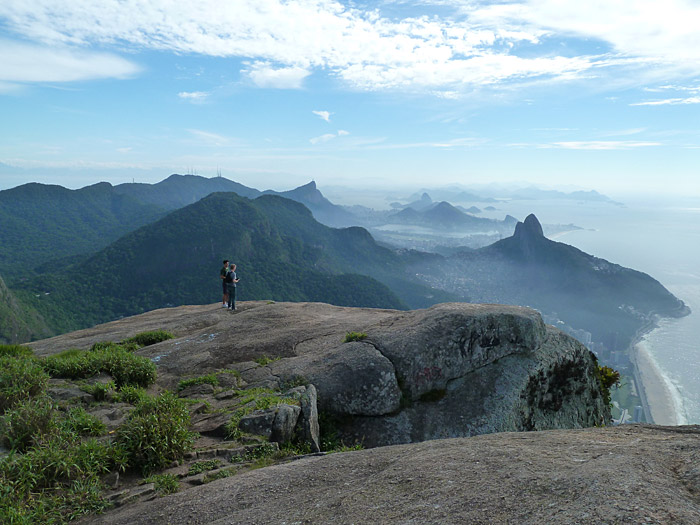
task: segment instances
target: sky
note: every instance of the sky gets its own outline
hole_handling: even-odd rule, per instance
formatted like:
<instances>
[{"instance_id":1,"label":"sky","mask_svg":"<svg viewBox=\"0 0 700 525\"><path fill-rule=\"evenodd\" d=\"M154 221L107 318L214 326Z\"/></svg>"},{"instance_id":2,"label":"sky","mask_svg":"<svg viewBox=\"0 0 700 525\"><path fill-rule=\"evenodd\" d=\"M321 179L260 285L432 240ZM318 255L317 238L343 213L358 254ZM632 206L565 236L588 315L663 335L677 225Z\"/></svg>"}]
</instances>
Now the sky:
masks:
<instances>
[{"instance_id":1,"label":"sky","mask_svg":"<svg viewBox=\"0 0 700 525\"><path fill-rule=\"evenodd\" d=\"M2 0L0 12L0 190L33 181L75 188L98 182L158 182L173 173L223 176L257 188L287 189L315 180L317 184L374 187L461 185L526 181L545 187L579 187L616 195L634 193L700 196L700 0L500 0L382 0L373 2L310 0Z\"/></svg>"}]
</instances>

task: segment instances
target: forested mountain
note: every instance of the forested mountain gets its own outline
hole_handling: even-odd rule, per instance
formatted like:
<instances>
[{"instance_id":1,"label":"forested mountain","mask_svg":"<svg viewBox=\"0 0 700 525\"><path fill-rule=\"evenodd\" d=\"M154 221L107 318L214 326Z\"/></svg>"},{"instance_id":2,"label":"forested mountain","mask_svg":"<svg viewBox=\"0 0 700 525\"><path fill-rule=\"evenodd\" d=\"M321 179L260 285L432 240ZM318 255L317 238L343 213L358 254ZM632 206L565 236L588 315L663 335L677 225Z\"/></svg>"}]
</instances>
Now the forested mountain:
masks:
<instances>
[{"instance_id":1,"label":"forested mountain","mask_svg":"<svg viewBox=\"0 0 700 525\"><path fill-rule=\"evenodd\" d=\"M113 187L107 183L100 183L77 190L70 190L60 186L31 183L0 192L0 273L9 280L32 277L31 270L39 266L54 265L57 259L81 254L92 253L106 246L126 233L160 218L165 214L164 210L140 202L128 196L115 193Z\"/></svg>"},{"instance_id":2,"label":"forested mountain","mask_svg":"<svg viewBox=\"0 0 700 525\"><path fill-rule=\"evenodd\" d=\"M334 204L324 197L322 193L318 190L314 181L289 191L277 192L268 190L263 193L276 195L290 199L304 204L312 213L317 220L322 223L330 226L339 227L354 225L358 225L358 219L344 207Z\"/></svg>"},{"instance_id":3,"label":"forested mountain","mask_svg":"<svg viewBox=\"0 0 700 525\"><path fill-rule=\"evenodd\" d=\"M554 315L572 327L585 329L593 334L594 340L605 343L611 348L624 347L639 329L649 321L654 314L669 316L684 315L687 311L685 305L649 275L617 265L585 253L571 246L544 238L541 225L534 215L529 215L523 223L517 223L514 235L481 249L457 254L442 260L432 259L424 270L428 275L441 275L441 280L430 281L437 285L454 291L474 302L491 302L532 306L549 315Z\"/></svg>"},{"instance_id":4,"label":"forested mountain","mask_svg":"<svg viewBox=\"0 0 700 525\"><path fill-rule=\"evenodd\" d=\"M242 197L255 198L263 193L222 177L208 178L191 175L173 175L156 184L129 183L113 186L108 183L100 183L77 190L71 190L60 186L32 183L0 192L0 272L13 286L15 280L32 279L35 268L60 261L61 266L79 261L107 246L123 235L163 217L169 212L194 203L214 192L234 192ZM313 182L299 188L285 192L266 191L265 194L278 194L303 203L325 224L353 224L352 214L324 198Z\"/></svg>"},{"instance_id":5,"label":"forested mountain","mask_svg":"<svg viewBox=\"0 0 700 525\"><path fill-rule=\"evenodd\" d=\"M0 344L10 344L48 337L53 334L41 316L34 310L25 306L16 299L13 294L6 286L2 278L0 276Z\"/></svg>"},{"instance_id":6,"label":"forested mountain","mask_svg":"<svg viewBox=\"0 0 700 525\"><path fill-rule=\"evenodd\" d=\"M130 233L85 261L20 287L21 297L37 307L57 330L64 331L159 307L173 305L210 303L220 299L221 287L218 272L223 258L236 262L241 279L238 290L240 300L259 299L301 301L321 301L339 305L401 308L431 304L452 297L445 293L433 294L430 289L402 277L402 261L394 252L377 245L369 234L361 228L333 229L316 222L307 208L298 203L277 196L265 195L251 201L232 193L215 193L194 204L173 212L161 220ZM372 276L385 279L403 300Z\"/></svg>"},{"instance_id":7,"label":"forested mountain","mask_svg":"<svg viewBox=\"0 0 700 525\"><path fill-rule=\"evenodd\" d=\"M234 192L243 197L254 198L261 195L260 191L222 177L207 178L194 175L182 175L174 174L157 184L131 183L121 184L114 187L116 194L127 195L142 203L152 205L170 211L192 204L209 195L216 192Z\"/></svg>"}]
</instances>

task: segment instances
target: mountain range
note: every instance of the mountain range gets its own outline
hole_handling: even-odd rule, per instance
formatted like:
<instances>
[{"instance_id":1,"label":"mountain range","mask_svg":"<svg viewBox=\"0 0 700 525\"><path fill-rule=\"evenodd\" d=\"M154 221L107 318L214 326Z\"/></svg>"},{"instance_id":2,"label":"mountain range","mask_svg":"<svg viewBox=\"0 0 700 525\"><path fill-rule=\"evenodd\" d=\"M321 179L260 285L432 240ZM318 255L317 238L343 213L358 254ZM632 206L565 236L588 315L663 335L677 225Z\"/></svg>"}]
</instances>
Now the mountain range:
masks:
<instances>
[{"instance_id":1,"label":"mountain range","mask_svg":"<svg viewBox=\"0 0 700 525\"><path fill-rule=\"evenodd\" d=\"M5 280L0 341L25 340L79 328L160 307L214 302L221 296L218 272L222 259L228 258L239 264L240 300L255 299L327 302L340 305L392 308L419 308L450 300L530 305L577 328L585 329L612 345L628 339L656 312L662 315L678 315L683 305L653 278L594 257L569 246L546 239L536 218L530 217L515 227L515 235L480 250L448 250L449 256L395 249L378 244L366 229L359 227L333 229L316 220L320 217L341 222L351 219L351 211L326 200L313 182L289 192L259 191L225 179L174 175L157 184L98 184L77 190L33 183L0 192L0 274ZM481 224L486 220L468 215L446 202L431 203L422 212L409 207L397 214L446 231L458 224ZM517 221L512 217L505 218L511 231Z\"/></svg>"},{"instance_id":2,"label":"mountain range","mask_svg":"<svg viewBox=\"0 0 700 525\"><path fill-rule=\"evenodd\" d=\"M591 332L593 339L613 349L624 349L639 329L653 320L654 316L681 316L689 312L684 304L658 282L648 275L587 254L571 246L547 239L537 218L530 214L524 221L517 224L513 235L481 249L459 252L449 257L432 259L413 268L423 273L425 282L461 295L463 299L473 302L515 304L533 307L572 326Z\"/></svg>"}]
</instances>

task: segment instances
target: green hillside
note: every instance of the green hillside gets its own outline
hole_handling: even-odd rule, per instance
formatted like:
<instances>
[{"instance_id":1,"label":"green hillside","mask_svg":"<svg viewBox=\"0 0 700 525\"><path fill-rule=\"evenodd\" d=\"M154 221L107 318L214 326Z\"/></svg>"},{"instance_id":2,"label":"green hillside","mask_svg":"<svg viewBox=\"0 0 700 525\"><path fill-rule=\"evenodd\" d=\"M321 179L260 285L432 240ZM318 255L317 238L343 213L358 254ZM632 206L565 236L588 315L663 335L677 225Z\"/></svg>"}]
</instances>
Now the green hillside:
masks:
<instances>
[{"instance_id":1,"label":"green hillside","mask_svg":"<svg viewBox=\"0 0 700 525\"><path fill-rule=\"evenodd\" d=\"M163 209L170 210L178 209L194 203L212 193L219 192L234 192L243 197L254 198L260 195L260 191L222 177L209 178L193 175L182 175L174 174L157 184L131 183L121 184L114 187L115 193L128 196L139 202L152 205Z\"/></svg>"},{"instance_id":2,"label":"green hillside","mask_svg":"<svg viewBox=\"0 0 700 525\"><path fill-rule=\"evenodd\" d=\"M128 196L115 193L109 183L101 183L78 190L70 190L59 186L31 183L0 192L0 273L10 282L21 279L32 279L35 267L55 266L57 260L73 256L92 253L108 245L126 233L164 216L164 210L139 202Z\"/></svg>"},{"instance_id":3,"label":"green hillside","mask_svg":"<svg viewBox=\"0 0 700 525\"><path fill-rule=\"evenodd\" d=\"M222 259L228 258L237 263L240 279L237 297L241 300L261 299L300 301L321 301L339 305L402 308L407 306L386 286L368 275L395 272L400 259L392 252L377 245L366 231L359 228L336 230L317 223L306 208L298 203L275 196L264 196L252 201L232 193L216 193L125 236L86 260L66 269L46 274L46 278L20 285L16 291L22 299L31 303L60 331L70 330L164 306L210 303L220 299L221 289L218 273Z\"/></svg>"},{"instance_id":4,"label":"green hillside","mask_svg":"<svg viewBox=\"0 0 700 525\"><path fill-rule=\"evenodd\" d=\"M6 286L2 278L0 278L0 344L13 344L30 340L44 338L53 335L43 319L34 309L27 307L19 301Z\"/></svg>"}]
</instances>

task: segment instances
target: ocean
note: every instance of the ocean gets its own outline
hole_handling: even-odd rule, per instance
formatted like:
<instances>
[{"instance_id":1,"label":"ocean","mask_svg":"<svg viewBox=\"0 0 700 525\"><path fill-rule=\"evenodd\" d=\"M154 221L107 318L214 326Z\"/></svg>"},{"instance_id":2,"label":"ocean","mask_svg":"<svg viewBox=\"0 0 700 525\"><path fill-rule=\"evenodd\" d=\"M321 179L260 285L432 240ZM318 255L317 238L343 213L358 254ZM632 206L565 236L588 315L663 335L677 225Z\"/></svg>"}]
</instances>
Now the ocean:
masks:
<instances>
[{"instance_id":1,"label":"ocean","mask_svg":"<svg viewBox=\"0 0 700 525\"><path fill-rule=\"evenodd\" d=\"M663 377L673 397L678 424L700 424L700 201L680 202L631 201L619 206L603 203L565 203L561 201L501 202L498 212L492 212L489 217L500 218L507 212L522 221L528 213L534 213L543 224L574 224L585 229L556 236L555 240L572 245L590 254L624 266L645 272L656 279L691 308L692 314L680 319L661 319L657 328L645 335L639 344L649 355Z\"/></svg>"}]
</instances>

